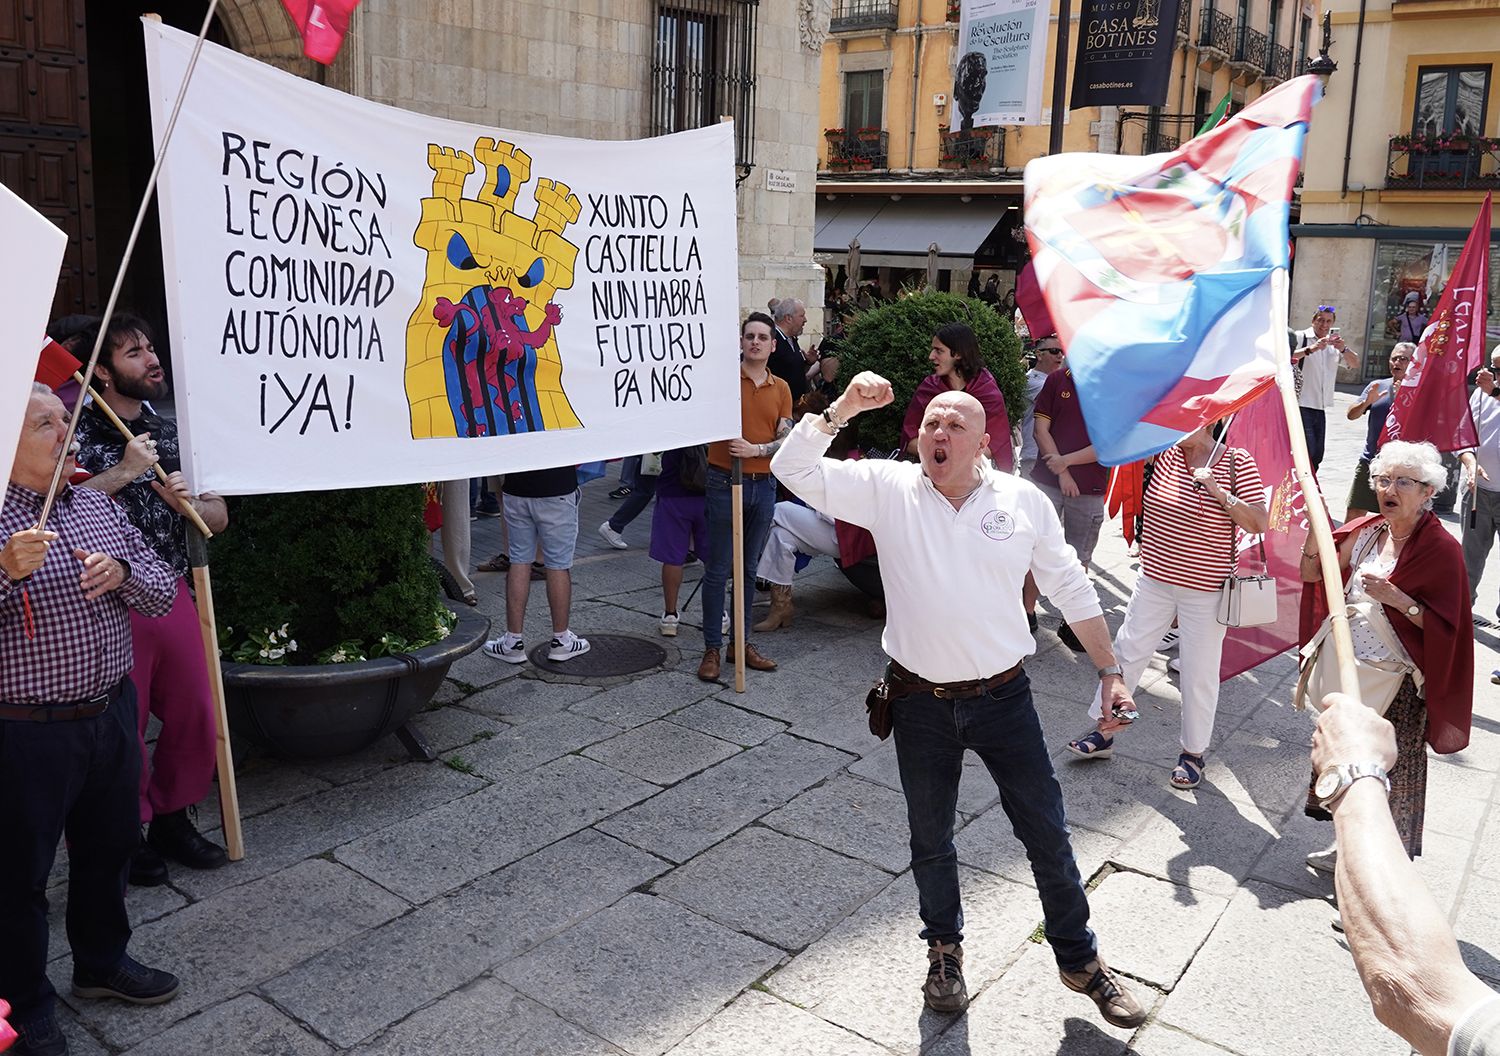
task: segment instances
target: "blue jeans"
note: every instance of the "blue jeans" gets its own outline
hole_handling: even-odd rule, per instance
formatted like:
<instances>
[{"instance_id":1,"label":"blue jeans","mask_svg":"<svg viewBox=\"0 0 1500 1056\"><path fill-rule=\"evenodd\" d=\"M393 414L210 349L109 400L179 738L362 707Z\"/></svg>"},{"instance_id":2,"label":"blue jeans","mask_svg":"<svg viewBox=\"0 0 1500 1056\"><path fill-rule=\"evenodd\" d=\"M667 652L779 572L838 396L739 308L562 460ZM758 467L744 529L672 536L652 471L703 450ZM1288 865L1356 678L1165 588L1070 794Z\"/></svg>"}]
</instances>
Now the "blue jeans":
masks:
<instances>
[{"instance_id":1,"label":"blue jeans","mask_svg":"<svg viewBox=\"0 0 1500 1056\"><path fill-rule=\"evenodd\" d=\"M658 480L657 476L637 473L634 478L631 494L625 498L615 512L608 520L609 527L617 533L622 532L652 501Z\"/></svg>"},{"instance_id":2,"label":"blue jeans","mask_svg":"<svg viewBox=\"0 0 1500 1056\"><path fill-rule=\"evenodd\" d=\"M1315 473L1324 457L1326 433L1326 412L1321 409L1303 407L1299 408L1305 435L1311 467Z\"/></svg>"},{"instance_id":3,"label":"blue jeans","mask_svg":"<svg viewBox=\"0 0 1500 1056\"><path fill-rule=\"evenodd\" d=\"M621 487L634 487L637 482L639 473L642 463L642 457L637 455L625 458L622 463L619 480Z\"/></svg>"},{"instance_id":4,"label":"blue jeans","mask_svg":"<svg viewBox=\"0 0 1500 1056\"><path fill-rule=\"evenodd\" d=\"M733 531L730 480L728 472L709 466L706 480L706 513L709 547L702 583L704 647L718 649L723 645L722 624L725 589L732 567ZM744 608L746 627L749 627L754 594L755 569L770 532L775 504L775 480L768 478L756 481L745 479L742 486L744 591L740 600Z\"/></svg>"},{"instance_id":5,"label":"blue jeans","mask_svg":"<svg viewBox=\"0 0 1500 1056\"><path fill-rule=\"evenodd\" d=\"M907 803L913 875L918 889L923 939L947 943L962 941L962 918L956 854L953 842L955 811L965 749L972 749L983 761L998 786L1002 806L1017 837L1026 848L1044 912L1046 936L1062 971L1077 970L1093 960L1097 952L1096 936L1088 926L1089 905L1071 847L1061 791L1054 774L1030 691L1025 672L990 693L966 700L942 700L926 692L893 700L894 737L901 781Z\"/></svg>"}]
</instances>

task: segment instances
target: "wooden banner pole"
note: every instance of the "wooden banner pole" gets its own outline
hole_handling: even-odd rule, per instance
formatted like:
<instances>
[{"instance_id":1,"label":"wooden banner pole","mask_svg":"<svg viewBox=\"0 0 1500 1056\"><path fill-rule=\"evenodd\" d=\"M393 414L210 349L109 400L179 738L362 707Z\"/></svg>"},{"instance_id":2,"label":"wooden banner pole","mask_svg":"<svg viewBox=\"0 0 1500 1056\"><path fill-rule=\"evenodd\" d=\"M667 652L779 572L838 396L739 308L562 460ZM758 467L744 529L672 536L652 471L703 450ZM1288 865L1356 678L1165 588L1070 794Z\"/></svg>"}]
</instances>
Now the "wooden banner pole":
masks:
<instances>
[{"instance_id":1,"label":"wooden banner pole","mask_svg":"<svg viewBox=\"0 0 1500 1056\"><path fill-rule=\"evenodd\" d=\"M732 553L733 599L733 638L735 649L735 691L742 694L746 689L744 603L746 586L743 567L744 542L743 533L743 487L742 460L735 456L732 460L731 479Z\"/></svg>"}]
</instances>

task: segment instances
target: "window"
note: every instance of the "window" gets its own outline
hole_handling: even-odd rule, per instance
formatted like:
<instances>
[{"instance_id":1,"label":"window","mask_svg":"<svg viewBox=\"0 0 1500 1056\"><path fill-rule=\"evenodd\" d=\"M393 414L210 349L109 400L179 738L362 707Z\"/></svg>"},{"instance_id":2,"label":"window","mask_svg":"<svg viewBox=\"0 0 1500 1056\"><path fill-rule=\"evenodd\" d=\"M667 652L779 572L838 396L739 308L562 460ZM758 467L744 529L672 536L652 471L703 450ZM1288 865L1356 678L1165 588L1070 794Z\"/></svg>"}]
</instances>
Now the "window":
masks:
<instances>
[{"instance_id":1,"label":"window","mask_svg":"<svg viewBox=\"0 0 1500 1056\"><path fill-rule=\"evenodd\" d=\"M1307 69L1310 40L1313 29L1312 17L1303 15L1300 19L1300 39L1298 45L1298 55L1295 73L1300 74L1305 73Z\"/></svg>"},{"instance_id":2,"label":"window","mask_svg":"<svg viewBox=\"0 0 1500 1056\"><path fill-rule=\"evenodd\" d=\"M1279 23L1281 18L1282 6L1281 0L1270 0L1268 39L1269 43L1268 60L1279 42Z\"/></svg>"},{"instance_id":3,"label":"window","mask_svg":"<svg viewBox=\"0 0 1500 1056\"><path fill-rule=\"evenodd\" d=\"M1192 130L1194 134L1201 128L1213 110L1215 104L1212 100L1211 89L1206 87L1198 87L1195 92Z\"/></svg>"},{"instance_id":4,"label":"window","mask_svg":"<svg viewBox=\"0 0 1500 1056\"><path fill-rule=\"evenodd\" d=\"M1423 67L1419 69L1412 127L1413 134L1436 135L1451 133L1478 135L1483 133L1490 75L1490 66L1478 67Z\"/></svg>"},{"instance_id":5,"label":"window","mask_svg":"<svg viewBox=\"0 0 1500 1056\"><path fill-rule=\"evenodd\" d=\"M736 132L736 160L742 179L753 168L756 18L758 0L676 0L656 5L650 125L651 134L663 134L710 125L724 116L734 117Z\"/></svg>"},{"instance_id":6,"label":"window","mask_svg":"<svg viewBox=\"0 0 1500 1056\"><path fill-rule=\"evenodd\" d=\"M852 131L864 128L883 128L883 100L884 72L879 70L852 72L845 73L845 126Z\"/></svg>"}]
</instances>

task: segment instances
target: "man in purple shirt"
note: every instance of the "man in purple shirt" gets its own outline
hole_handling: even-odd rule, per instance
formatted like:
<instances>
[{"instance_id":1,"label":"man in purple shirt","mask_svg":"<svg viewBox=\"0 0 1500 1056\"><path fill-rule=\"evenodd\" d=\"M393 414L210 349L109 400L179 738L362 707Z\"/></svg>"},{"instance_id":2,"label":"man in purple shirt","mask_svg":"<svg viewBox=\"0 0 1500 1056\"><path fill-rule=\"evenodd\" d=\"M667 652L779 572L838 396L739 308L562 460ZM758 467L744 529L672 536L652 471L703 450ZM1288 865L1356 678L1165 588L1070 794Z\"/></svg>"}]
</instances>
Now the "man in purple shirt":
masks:
<instances>
[{"instance_id":1,"label":"man in purple shirt","mask_svg":"<svg viewBox=\"0 0 1500 1056\"><path fill-rule=\"evenodd\" d=\"M54 1018L55 992L47 976L46 884L59 841L66 834L70 848L67 929L74 959L72 990L76 996L152 1004L170 1000L179 989L176 976L141 965L125 953L131 932L124 900L127 870L139 838L138 784L140 771L134 690L128 677L133 653L128 609L157 617L170 611L177 579L108 496L65 483L76 466L70 454L45 531L35 528L68 429L62 402L42 384L32 390L0 516L0 744L0 998L9 1002L22 1056L64 1056L68 1045Z\"/></svg>"}]
</instances>

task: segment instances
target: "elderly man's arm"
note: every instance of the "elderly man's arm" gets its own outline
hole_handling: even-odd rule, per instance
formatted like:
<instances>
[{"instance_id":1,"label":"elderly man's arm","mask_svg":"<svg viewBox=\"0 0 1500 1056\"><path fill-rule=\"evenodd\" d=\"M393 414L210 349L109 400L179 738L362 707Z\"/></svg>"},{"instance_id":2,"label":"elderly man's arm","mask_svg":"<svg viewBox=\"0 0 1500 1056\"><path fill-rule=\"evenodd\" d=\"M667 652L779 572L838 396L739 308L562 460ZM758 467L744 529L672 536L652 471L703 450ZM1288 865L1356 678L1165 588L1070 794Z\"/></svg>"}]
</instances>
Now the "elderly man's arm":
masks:
<instances>
[{"instance_id":1,"label":"elderly man's arm","mask_svg":"<svg viewBox=\"0 0 1500 1056\"><path fill-rule=\"evenodd\" d=\"M121 600L128 606L146 616L162 616L170 611L176 595L177 576L173 568L168 564L147 544L139 531L127 521L123 512L115 507L120 531L118 556L128 563L129 573L118 589Z\"/></svg>"},{"instance_id":2,"label":"elderly man's arm","mask_svg":"<svg viewBox=\"0 0 1500 1056\"><path fill-rule=\"evenodd\" d=\"M1337 843L1336 887L1343 925L1357 969L1378 1019L1425 1056L1443 1056L1454 1027L1469 1010L1496 995L1466 968L1445 916L1405 852L1392 819L1384 785L1375 779L1356 780L1332 805ZM1393 726L1354 698L1331 694L1313 738L1312 762L1318 773L1334 765L1375 762L1390 770L1397 760Z\"/></svg>"}]
</instances>

